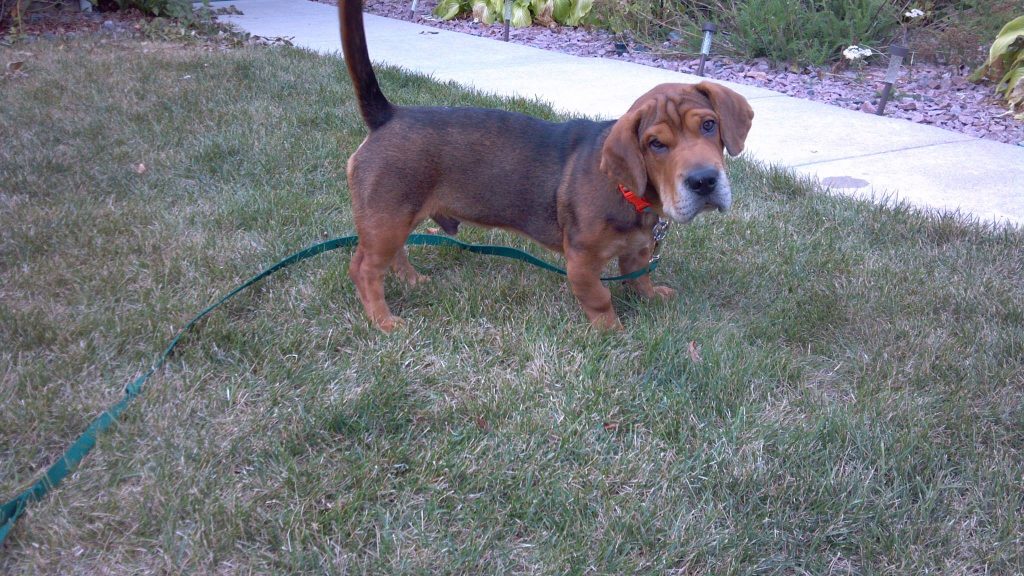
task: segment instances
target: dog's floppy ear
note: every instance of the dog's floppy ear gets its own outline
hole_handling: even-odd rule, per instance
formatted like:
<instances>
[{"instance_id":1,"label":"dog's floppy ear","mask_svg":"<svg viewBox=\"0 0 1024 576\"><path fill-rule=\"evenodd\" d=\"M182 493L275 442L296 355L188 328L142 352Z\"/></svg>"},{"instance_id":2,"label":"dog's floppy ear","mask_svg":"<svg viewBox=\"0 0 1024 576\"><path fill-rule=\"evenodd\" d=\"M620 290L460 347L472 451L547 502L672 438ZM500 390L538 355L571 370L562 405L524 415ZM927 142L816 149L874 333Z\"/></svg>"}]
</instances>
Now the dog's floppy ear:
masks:
<instances>
[{"instance_id":1,"label":"dog's floppy ear","mask_svg":"<svg viewBox=\"0 0 1024 576\"><path fill-rule=\"evenodd\" d=\"M639 123L650 107L643 106L628 112L615 123L603 145L600 163L600 170L619 184L623 184L639 195L643 194L647 186L647 172L639 141Z\"/></svg>"},{"instance_id":2,"label":"dog's floppy ear","mask_svg":"<svg viewBox=\"0 0 1024 576\"><path fill-rule=\"evenodd\" d=\"M727 151L732 156L736 156L743 151L745 140L751 127L754 113L748 102L744 97L732 90L720 85L708 82L702 82L696 85L696 89L707 97L711 102L712 106L719 118L720 132Z\"/></svg>"}]
</instances>

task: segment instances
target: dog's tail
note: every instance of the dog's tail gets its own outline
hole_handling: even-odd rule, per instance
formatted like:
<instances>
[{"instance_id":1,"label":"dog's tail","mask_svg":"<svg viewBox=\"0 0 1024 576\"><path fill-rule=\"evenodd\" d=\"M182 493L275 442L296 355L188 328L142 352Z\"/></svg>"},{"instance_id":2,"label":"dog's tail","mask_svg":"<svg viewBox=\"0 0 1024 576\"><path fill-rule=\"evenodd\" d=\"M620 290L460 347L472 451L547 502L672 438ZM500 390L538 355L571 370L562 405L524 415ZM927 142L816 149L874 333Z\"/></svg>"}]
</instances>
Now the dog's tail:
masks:
<instances>
[{"instance_id":1,"label":"dog's tail","mask_svg":"<svg viewBox=\"0 0 1024 576\"><path fill-rule=\"evenodd\" d=\"M362 14L362 2L358 0L338 0L341 43L345 61L352 81L363 119L371 130L377 129L389 121L393 113L393 107L381 91L368 54Z\"/></svg>"}]
</instances>

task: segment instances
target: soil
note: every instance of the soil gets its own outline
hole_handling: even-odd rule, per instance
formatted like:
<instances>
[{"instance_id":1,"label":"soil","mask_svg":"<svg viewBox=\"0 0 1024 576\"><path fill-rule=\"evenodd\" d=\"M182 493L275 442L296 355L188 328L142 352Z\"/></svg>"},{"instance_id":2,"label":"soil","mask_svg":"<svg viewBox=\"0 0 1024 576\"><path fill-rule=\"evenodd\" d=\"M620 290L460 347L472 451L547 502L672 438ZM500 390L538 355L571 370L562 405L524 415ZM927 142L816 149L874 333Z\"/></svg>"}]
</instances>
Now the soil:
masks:
<instances>
[{"instance_id":1,"label":"soil","mask_svg":"<svg viewBox=\"0 0 1024 576\"><path fill-rule=\"evenodd\" d=\"M884 110L885 115L1005 143L1024 146L1024 122L1015 119L995 96L991 82L976 84L966 80L972 70L965 66L945 66L913 61L898 79L894 92ZM705 77L765 88L798 98L812 100L872 114L876 111L886 69L879 65L869 65L848 70L806 69L795 71L776 67L766 60L740 61L713 55L705 64ZM561 27L549 28L535 25L527 28L510 30L510 41L543 49L586 57L612 58L666 69L695 74L699 65L699 57L660 56L649 48L629 41L625 51L616 48L612 33L596 29ZM440 21L431 15L437 0L421 0L414 15L410 10L411 0L366 0L364 8L369 13L455 31L498 39L502 38L504 27L500 24L486 25L466 19ZM875 60L886 61L884 56L874 56Z\"/></svg>"},{"instance_id":2,"label":"soil","mask_svg":"<svg viewBox=\"0 0 1024 576\"><path fill-rule=\"evenodd\" d=\"M59 37L70 37L105 34L117 34L124 35L138 32L148 18L135 9L120 10L112 9L108 11L98 9L92 12L83 12L76 8L63 7L56 5L42 10L34 10L25 15L18 31L20 36L24 41L31 42L41 39L55 39ZM0 29L0 40L9 31L7 25ZM11 32L14 24L10 24Z\"/></svg>"}]
</instances>

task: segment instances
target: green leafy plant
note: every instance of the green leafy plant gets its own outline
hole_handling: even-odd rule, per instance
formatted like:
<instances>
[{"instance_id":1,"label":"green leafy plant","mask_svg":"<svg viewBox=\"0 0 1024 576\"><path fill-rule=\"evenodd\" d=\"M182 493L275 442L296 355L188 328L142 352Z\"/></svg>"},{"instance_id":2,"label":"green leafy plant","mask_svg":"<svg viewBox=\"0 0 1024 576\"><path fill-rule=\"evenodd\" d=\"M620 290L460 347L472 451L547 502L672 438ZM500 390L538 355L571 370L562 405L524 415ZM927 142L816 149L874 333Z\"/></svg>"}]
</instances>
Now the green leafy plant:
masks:
<instances>
[{"instance_id":1,"label":"green leafy plant","mask_svg":"<svg viewBox=\"0 0 1024 576\"><path fill-rule=\"evenodd\" d=\"M510 24L518 28L530 26L535 21L539 24L547 26L558 24L573 26L579 25L590 11L593 5L593 0L509 0L511 13ZM475 19L487 25L504 20L505 0L441 0L435 8L434 15L443 20L448 20L470 12Z\"/></svg>"},{"instance_id":2,"label":"green leafy plant","mask_svg":"<svg viewBox=\"0 0 1024 576\"><path fill-rule=\"evenodd\" d=\"M641 0L637 1L615 0L596 0L590 19L598 26L610 30L616 34L627 33L635 38L645 40L663 36L666 31L678 31L691 23L691 11L688 3L680 3L678 11L671 10L666 11L661 0ZM699 43L700 26L697 22L692 31L687 29L687 36L692 33Z\"/></svg>"},{"instance_id":3,"label":"green leafy plant","mask_svg":"<svg viewBox=\"0 0 1024 576\"><path fill-rule=\"evenodd\" d=\"M1016 118L1024 120L1024 16L1020 16L1006 24L999 33L990 49L988 60L971 75L970 80L978 82L985 78L997 79L996 92L1004 96Z\"/></svg>"},{"instance_id":4,"label":"green leafy plant","mask_svg":"<svg viewBox=\"0 0 1024 576\"><path fill-rule=\"evenodd\" d=\"M617 33L626 33L647 46L662 52L694 53L700 45L702 23L710 21L715 22L723 33L716 38L716 50L744 58L766 57L777 62L818 65L839 59L843 49L852 44L883 45L889 41L900 21L898 15L905 3L892 0L747 0L740 2L733 0L683 0L673 3L650 0L627 2L620 0L599 0L594 16L597 23Z\"/></svg>"},{"instance_id":5,"label":"green leafy plant","mask_svg":"<svg viewBox=\"0 0 1024 576\"><path fill-rule=\"evenodd\" d=\"M751 0L739 8L732 31L734 35L733 43L746 54L756 57L768 57L776 60L804 64L820 65L837 57L850 42L873 44L879 43L897 24L893 8L888 0Z\"/></svg>"},{"instance_id":6,"label":"green leafy plant","mask_svg":"<svg viewBox=\"0 0 1024 576\"><path fill-rule=\"evenodd\" d=\"M155 16L163 16L181 20L187 20L191 18L193 13L192 2L189 0L115 0L115 2L120 9L134 8L148 15Z\"/></svg>"},{"instance_id":7,"label":"green leafy plant","mask_svg":"<svg viewBox=\"0 0 1024 576\"><path fill-rule=\"evenodd\" d=\"M465 0L441 0L436 6L433 12L434 15L442 20L449 20L471 9L471 3Z\"/></svg>"},{"instance_id":8,"label":"green leafy plant","mask_svg":"<svg viewBox=\"0 0 1024 576\"><path fill-rule=\"evenodd\" d=\"M163 16L176 19L182 24L188 25L195 22L197 16L191 0L113 0L121 10L133 8L147 15L156 16ZM94 5L99 0L91 0ZM209 6L209 2L204 2L204 5Z\"/></svg>"}]
</instances>

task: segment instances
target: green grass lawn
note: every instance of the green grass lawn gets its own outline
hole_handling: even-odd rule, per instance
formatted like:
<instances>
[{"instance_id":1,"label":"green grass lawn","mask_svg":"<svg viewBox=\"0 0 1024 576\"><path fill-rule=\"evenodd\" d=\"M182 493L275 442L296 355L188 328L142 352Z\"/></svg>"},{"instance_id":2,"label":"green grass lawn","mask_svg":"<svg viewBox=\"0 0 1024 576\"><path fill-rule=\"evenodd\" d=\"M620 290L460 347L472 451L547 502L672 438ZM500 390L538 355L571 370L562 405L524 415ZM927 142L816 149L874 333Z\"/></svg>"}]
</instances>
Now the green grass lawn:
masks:
<instances>
[{"instance_id":1,"label":"green grass lawn","mask_svg":"<svg viewBox=\"0 0 1024 576\"><path fill-rule=\"evenodd\" d=\"M591 330L563 279L520 263L431 248L412 248L411 258L434 282L414 288L390 282L387 297L408 326L388 336L369 328L347 274L348 253L327 253L268 280L204 321L67 483L29 510L0 551L0 572L13 574L270 573L349 574L1020 574L1024 562L1024 232L989 229L960 216L930 217L901 205L882 208L830 196L780 171L740 161L732 163L735 209L672 228L656 279L680 290L677 302L651 305L612 288L626 331L609 335ZM365 134L339 61L284 47L215 51L159 43L54 43L0 50L0 60L26 63L0 81L0 500L25 489L145 367L193 314L268 264L317 240L353 232L343 165ZM383 90L398 103L498 105L555 117L538 103L487 98L390 70L382 75ZM529 246L513 236L464 228L464 239Z\"/></svg>"}]
</instances>

